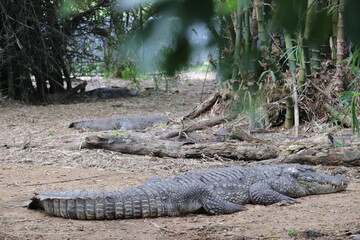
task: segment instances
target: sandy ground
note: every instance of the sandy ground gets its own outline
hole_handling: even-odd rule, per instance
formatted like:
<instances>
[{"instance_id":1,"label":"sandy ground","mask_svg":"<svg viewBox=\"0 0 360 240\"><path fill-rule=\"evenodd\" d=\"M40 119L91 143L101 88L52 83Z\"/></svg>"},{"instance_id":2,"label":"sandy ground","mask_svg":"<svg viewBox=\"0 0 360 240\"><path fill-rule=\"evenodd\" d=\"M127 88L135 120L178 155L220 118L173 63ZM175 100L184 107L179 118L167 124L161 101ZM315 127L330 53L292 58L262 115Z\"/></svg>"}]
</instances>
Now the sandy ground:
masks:
<instances>
[{"instance_id":1,"label":"sandy ground","mask_svg":"<svg viewBox=\"0 0 360 240\"><path fill-rule=\"evenodd\" d=\"M153 158L149 156L136 156L101 150L70 150L63 147L64 143L83 140L86 136L96 134L112 134L113 131L97 132L69 129L68 124L75 119L106 117L121 115L170 114L187 112L200 101L204 75L197 74L182 77L189 80L181 84L180 93L166 93L144 97L95 101L63 105L31 106L5 100L0 105L0 239L185 239L189 240L198 239L299 239L320 237L316 239L353 239L360 234L360 168L316 166L321 171L336 173L341 172L350 177L351 183L346 191L334 194L311 196L299 199L299 203L287 206L274 205L270 206L247 205L249 210L229 215L213 216L192 214L181 217L167 217L151 219L138 219L107 221L84 221L64 219L47 216L44 212L31 210L21 207L23 201L30 199L34 193L46 190L63 190L80 189L111 190L138 185L150 177L156 175L166 177L195 169L231 166L246 166L250 163L207 161L203 159L187 159ZM212 81L207 81L204 90L208 94L212 89ZM126 83L113 80L109 84L122 86ZM300 231L295 237L291 235Z\"/></svg>"}]
</instances>

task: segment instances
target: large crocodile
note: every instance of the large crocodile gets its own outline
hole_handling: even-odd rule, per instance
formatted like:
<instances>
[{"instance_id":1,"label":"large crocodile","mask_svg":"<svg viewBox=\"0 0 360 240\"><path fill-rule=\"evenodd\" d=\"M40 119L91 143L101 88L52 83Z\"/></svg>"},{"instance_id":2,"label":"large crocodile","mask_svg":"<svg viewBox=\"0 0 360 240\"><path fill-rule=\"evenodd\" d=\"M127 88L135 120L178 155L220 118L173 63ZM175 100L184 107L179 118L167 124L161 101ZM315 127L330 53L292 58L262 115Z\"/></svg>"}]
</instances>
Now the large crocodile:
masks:
<instances>
[{"instance_id":1,"label":"large crocodile","mask_svg":"<svg viewBox=\"0 0 360 240\"><path fill-rule=\"evenodd\" d=\"M114 191L87 191L83 190L56 192L46 192L34 196L28 208L43 208L49 215L75 219L114 219L167 216L177 216L202 210L210 214L227 214L245 210L244 204L250 203L267 205L279 202L294 203L296 198L314 194L320 194L331 193L345 190L349 182L348 178L340 174L332 176L316 172L313 168L300 165L286 165L251 167L253 168L232 167L217 169L191 171L181 175L163 179L156 177L152 177L141 186Z\"/></svg>"}]
</instances>

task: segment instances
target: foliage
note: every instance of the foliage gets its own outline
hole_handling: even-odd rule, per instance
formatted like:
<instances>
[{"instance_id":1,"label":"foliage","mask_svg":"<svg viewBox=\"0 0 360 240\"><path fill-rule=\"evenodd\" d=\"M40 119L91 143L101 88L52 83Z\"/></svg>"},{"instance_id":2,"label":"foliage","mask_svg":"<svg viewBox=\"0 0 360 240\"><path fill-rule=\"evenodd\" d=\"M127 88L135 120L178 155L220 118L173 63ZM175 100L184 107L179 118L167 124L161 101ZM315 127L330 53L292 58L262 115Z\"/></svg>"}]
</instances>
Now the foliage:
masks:
<instances>
[{"instance_id":1,"label":"foliage","mask_svg":"<svg viewBox=\"0 0 360 240\"><path fill-rule=\"evenodd\" d=\"M297 230L293 229L288 231L288 236L293 237L294 237L300 232Z\"/></svg>"},{"instance_id":2,"label":"foliage","mask_svg":"<svg viewBox=\"0 0 360 240\"><path fill-rule=\"evenodd\" d=\"M341 107L342 105L343 109L339 114L341 114L345 113L344 118L346 117L347 113L350 113L351 118L351 126L352 132L354 135L357 131L359 137L360 136L360 132L359 123L357 116L357 101L360 94L352 91L348 91L346 92L342 92L342 97L341 95L339 106Z\"/></svg>"},{"instance_id":3,"label":"foliage","mask_svg":"<svg viewBox=\"0 0 360 240\"><path fill-rule=\"evenodd\" d=\"M336 148L343 147L344 144L341 142L337 141L335 142L334 143L334 147Z\"/></svg>"},{"instance_id":4,"label":"foliage","mask_svg":"<svg viewBox=\"0 0 360 240\"><path fill-rule=\"evenodd\" d=\"M354 90L342 92L339 101L338 107L341 108L342 106L342 110L339 114L345 114L345 116L350 112L351 128L353 134L358 133L358 136L360 136L359 122L357 117L358 103L358 98L360 95L357 91L359 91L360 71L359 72L360 64L360 46L357 46L354 51L350 56L339 63L340 64L345 63L350 74L353 74L353 79L349 85L349 88Z\"/></svg>"},{"instance_id":5,"label":"foliage","mask_svg":"<svg viewBox=\"0 0 360 240\"><path fill-rule=\"evenodd\" d=\"M128 132L126 131L128 130L122 130L120 131L116 131L112 132L112 135L116 135L117 137L121 137Z\"/></svg>"},{"instance_id":6,"label":"foliage","mask_svg":"<svg viewBox=\"0 0 360 240\"><path fill-rule=\"evenodd\" d=\"M185 35L185 31L195 19L205 22L219 48L216 64L219 81L219 86L231 85L231 89L236 92L234 100L240 105L232 107L238 111L247 105L250 111L254 111L254 100L260 95L259 91L267 91L268 87L260 87L267 85L264 76L270 76L277 86L285 89L281 97L286 100L286 111L292 111L294 102L298 103L298 99L288 99L298 97L291 92L300 91L299 99L307 98L317 101L310 84L312 73L323 71L321 63L328 60L334 61L327 52L332 52L332 56L338 55L333 64L336 64L347 57L346 48L346 41L342 32L342 16L344 15L346 34L357 44L358 21L355 10L349 8L358 9L359 4L352 1L337 1L331 0L323 1L269 0L271 1L251 0L197 1L158 1L154 0L150 3L157 8L154 15L159 17L146 28L140 38L145 42L158 34L163 20L176 19L177 24L172 36L172 53L165 60L164 66L166 71L171 74L180 69L189 57L192 50ZM290 48L284 48L284 32L288 34L291 44ZM286 71L290 67L292 72L291 81L289 81ZM335 43L342 43L330 46L328 42L329 37ZM336 67L337 76L343 76L338 72L343 69ZM358 76L358 64L353 75ZM265 109L266 102L262 101L265 106L256 105ZM349 86L345 84L345 90L349 90ZM192 9L188 13L185 9Z\"/></svg>"},{"instance_id":7,"label":"foliage","mask_svg":"<svg viewBox=\"0 0 360 240\"><path fill-rule=\"evenodd\" d=\"M359 72L360 66L360 45L359 45L355 47L354 51L349 57L345 59L341 62L338 64L345 63L346 63L347 67L348 68L350 73L354 75L352 82L350 83L350 87L355 88L356 88L360 81L360 70Z\"/></svg>"}]
</instances>

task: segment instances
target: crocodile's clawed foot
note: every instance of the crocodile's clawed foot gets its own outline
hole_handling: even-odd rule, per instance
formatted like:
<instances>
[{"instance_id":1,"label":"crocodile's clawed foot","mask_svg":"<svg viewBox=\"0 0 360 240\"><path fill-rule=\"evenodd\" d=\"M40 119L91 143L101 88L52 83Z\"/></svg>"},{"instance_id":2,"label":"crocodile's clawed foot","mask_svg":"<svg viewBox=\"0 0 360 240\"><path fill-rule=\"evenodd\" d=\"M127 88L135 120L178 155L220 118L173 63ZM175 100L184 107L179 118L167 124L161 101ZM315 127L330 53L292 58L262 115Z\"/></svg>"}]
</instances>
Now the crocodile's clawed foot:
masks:
<instances>
[{"instance_id":1,"label":"crocodile's clawed foot","mask_svg":"<svg viewBox=\"0 0 360 240\"><path fill-rule=\"evenodd\" d=\"M293 204L300 203L300 201L296 199L290 198L287 200L281 201L275 204L275 205L280 206L288 206Z\"/></svg>"}]
</instances>

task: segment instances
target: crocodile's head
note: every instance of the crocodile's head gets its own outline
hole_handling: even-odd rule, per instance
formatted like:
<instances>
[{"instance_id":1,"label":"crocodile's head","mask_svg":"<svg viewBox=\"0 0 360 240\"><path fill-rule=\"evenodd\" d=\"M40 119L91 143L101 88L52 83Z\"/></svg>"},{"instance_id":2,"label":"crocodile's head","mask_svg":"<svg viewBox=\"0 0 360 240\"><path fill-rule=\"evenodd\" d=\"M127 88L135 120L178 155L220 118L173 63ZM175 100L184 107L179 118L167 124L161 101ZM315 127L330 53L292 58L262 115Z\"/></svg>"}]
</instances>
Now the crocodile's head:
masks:
<instances>
[{"instance_id":1,"label":"crocodile's head","mask_svg":"<svg viewBox=\"0 0 360 240\"><path fill-rule=\"evenodd\" d=\"M300 187L307 195L316 194L321 194L332 193L342 191L346 189L349 183L349 179L345 175L339 174L333 176L317 172L313 168L305 166L299 165L292 165L285 168L285 171L289 173L297 183L298 187Z\"/></svg>"}]
</instances>

